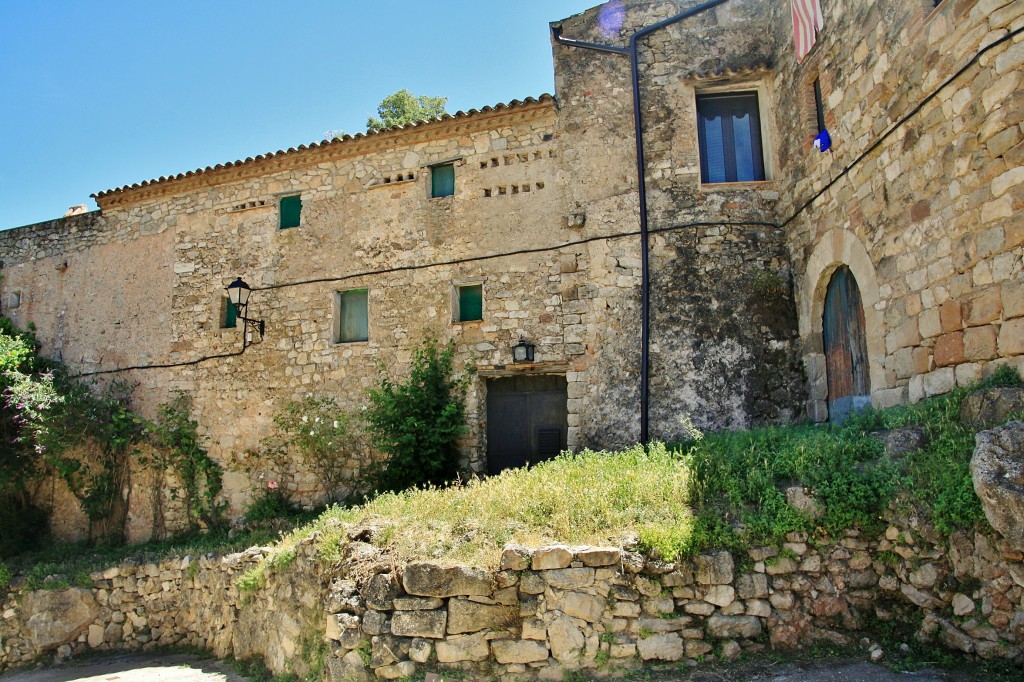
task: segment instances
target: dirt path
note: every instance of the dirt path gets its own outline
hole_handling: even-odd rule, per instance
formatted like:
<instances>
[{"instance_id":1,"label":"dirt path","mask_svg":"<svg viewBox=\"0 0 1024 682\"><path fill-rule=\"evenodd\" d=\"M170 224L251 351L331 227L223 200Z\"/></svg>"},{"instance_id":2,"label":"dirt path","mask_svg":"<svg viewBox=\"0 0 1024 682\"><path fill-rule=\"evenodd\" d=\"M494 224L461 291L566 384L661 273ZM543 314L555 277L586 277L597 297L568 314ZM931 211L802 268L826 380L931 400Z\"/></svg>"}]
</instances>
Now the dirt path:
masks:
<instances>
[{"instance_id":1,"label":"dirt path","mask_svg":"<svg viewBox=\"0 0 1024 682\"><path fill-rule=\"evenodd\" d=\"M0 676L2 682L231 682L248 682L247 678L240 675L229 665L213 659L201 659L194 655L135 655L87 658L55 666L29 670L14 671Z\"/></svg>"},{"instance_id":2,"label":"dirt path","mask_svg":"<svg viewBox=\"0 0 1024 682\"><path fill-rule=\"evenodd\" d=\"M797 663L743 662L726 665L713 669L647 668L599 678L603 680L623 679L632 682L982 682L982 678L963 673L928 670L911 673L895 673L879 665L848 659L823 659ZM0 682L250 682L229 665L212 659L204 659L189 655L129 655L123 656L89 658L49 667L11 672L0 676ZM586 680L587 676L573 676L573 680Z\"/></svg>"}]
</instances>

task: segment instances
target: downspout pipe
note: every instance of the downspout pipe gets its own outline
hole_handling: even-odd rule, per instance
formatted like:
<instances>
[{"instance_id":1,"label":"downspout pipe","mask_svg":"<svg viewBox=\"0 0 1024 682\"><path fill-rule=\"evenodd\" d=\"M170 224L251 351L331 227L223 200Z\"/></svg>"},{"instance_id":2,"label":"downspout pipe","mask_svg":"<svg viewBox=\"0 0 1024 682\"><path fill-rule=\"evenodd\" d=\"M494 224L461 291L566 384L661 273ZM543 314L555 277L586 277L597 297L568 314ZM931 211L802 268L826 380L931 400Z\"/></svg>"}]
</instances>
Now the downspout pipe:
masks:
<instances>
[{"instance_id":1,"label":"downspout pipe","mask_svg":"<svg viewBox=\"0 0 1024 682\"><path fill-rule=\"evenodd\" d=\"M641 265L641 357L640 380L640 442L645 446L649 441L649 381L650 349L650 310L649 237L644 145L638 55L639 41L656 31L724 4L727 0L711 0L695 6L674 16L641 29L632 34L627 48L566 38L561 35L561 27L552 26L552 35L555 42L567 46L628 56L630 60L638 184L638 196L640 212Z\"/></svg>"}]
</instances>

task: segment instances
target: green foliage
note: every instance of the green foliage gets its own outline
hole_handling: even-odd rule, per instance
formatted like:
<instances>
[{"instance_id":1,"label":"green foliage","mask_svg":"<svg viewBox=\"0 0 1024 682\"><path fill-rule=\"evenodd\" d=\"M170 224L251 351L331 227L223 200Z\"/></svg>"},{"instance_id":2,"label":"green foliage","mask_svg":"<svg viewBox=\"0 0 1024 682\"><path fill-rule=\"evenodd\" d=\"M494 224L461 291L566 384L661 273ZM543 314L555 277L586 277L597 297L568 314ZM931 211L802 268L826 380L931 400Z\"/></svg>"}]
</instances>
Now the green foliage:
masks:
<instances>
[{"instance_id":1,"label":"green foliage","mask_svg":"<svg viewBox=\"0 0 1024 682\"><path fill-rule=\"evenodd\" d=\"M864 434L835 433L816 426L781 427L711 434L691 443L685 457L694 469L694 481L690 501L699 510L694 547L716 543L732 547L758 543L777 543L792 531L812 531L819 527L834 535L854 526L870 527L876 524L881 507L895 489L897 479L893 466L880 459L882 444ZM782 488L796 482L809 486L824 509L824 515L816 520L800 512L787 502Z\"/></svg>"},{"instance_id":2,"label":"green foliage","mask_svg":"<svg viewBox=\"0 0 1024 682\"><path fill-rule=\"evenodd\" d=\"M447 98L443 97L415 96L406 89L402 89L384 98L378 106L377 112L380 118L370 116L367 121L367 132L375 132L409 124L436 118L446 113L445 109Z\"/></svg>"},{"instance_id":3,"label":"green foliage","mask_svg":"<svg viewBox=\"0 0 1024 682\"><path fill-rule=\"evenodd\" d=\"M7 590L11 582L12 576L11 570L6 563L0 562L0 592Z\"/></svg>"},{"instance_id":4,"label":"green foliage","mask_svg":"<svg viewBox=\"0 0 1024 682\"><path fill-rule=\"evenodd\" d=\"M157 465L159 470L170 468L174 470L183 485L182 495L189 518L191 528L195 529L200 521L207 528L215 528L221 525L226 503L218 500L222 487L222 468L209 457L202 445L198 432L198 423L191 418L191 404L187 394L179 393L170 402L158 406L158 417L148 430L151 437L160 449Z\"/></svg>"},{"instance_id":5,"label":"green foliage","mask_svg":"<svg viewBox=\"0 0 1024 682\"><path fill-rule=\"evenodd\" d=\"M387 455L387 460L380 465L372 468L368 476L369 487L376 492L398 491L416 486L448 484L458 476L458 459L457 440L465 431L465 395L471 375L468 366L460 377L453 377L454 344L439 349L435 341L428 340L415 349L409 373L404 379L394 380L381 368L378 385L368 390L369 406L364 415L368 430L376 446Z\"/></svg>"},{"instance_id":6,"label":"green foliage","mask_svg":"<svg viewBox=\"0 0 1024 682\"><path fill-rule=\"evenodd\" d=\"M245 519L248 524L258 524L264 522L282 519L287 519L297 514L299 510L280 489L268 490L256 499L245 509Z\"/></svg>"},{"instance_id":7,"label":"green foliage","mask_svg":"<svg viewBox=\"0 0 1024 682\"><path fill-rule=\"evenodd\" d=\"M304 467L316 476L328 504L341 501L344 484L348 475L348 463L353 459L361 459L366 447L359 416L341 408L334 398L310 395L301 400L290 402L274 415L275 432L264 439L259 449L243 453L240 466L261 489L266 485L268 493L279 490L288 467L289 455L296 454Z\"/></svg>"},{"instance_id":8,"label":"green foliage","mask_svg":"<svg viewBox=\"0 0 1024 682\"><path fill-rule=\"evenodd\" d=\"M330 653L330 649L325 639L323 631L315 625L307 625L300 633L298 641L300 654L303 661L309 668L308 680L318 680L322 679L326 664L326 660Z\"/></svg>"}]
</instances>

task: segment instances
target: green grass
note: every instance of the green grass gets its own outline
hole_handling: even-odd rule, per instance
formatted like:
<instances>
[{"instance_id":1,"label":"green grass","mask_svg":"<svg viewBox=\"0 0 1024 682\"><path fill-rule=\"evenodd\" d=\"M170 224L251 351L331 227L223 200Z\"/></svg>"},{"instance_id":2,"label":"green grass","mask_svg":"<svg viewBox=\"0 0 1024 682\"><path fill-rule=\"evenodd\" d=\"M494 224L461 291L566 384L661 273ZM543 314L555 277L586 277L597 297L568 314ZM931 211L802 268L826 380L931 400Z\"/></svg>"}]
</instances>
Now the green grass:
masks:
<instances>
[{"instance_id":1,"label":"green grass","mask_svg":"<svg viewBox=\"0 0 1024 682\"><path fill-rule=\"evenodd\" d=\"M669 559L717 547L741 550L761 544L779 544L790 531L806 531L811 537L838 536L851 527L874 533L882 528L884 513L891 504L911 505L927 513L940 533L985 524L980 505L974 494L968 467L973 448L973 431L959 423L960 404L974 386L908 406L858 415L839 428L809 425L764 428L702 435L668 448L659 444L613 452L569 453L531 468L507 471L498 476L454 486L384 494L359 507L328 509L318 520L284 537L277 551L286 552L299 540L318 530L318 553L326 563L339 560L349 526L367 523L375 528L373 543L390 548L397 560L438 557L494 566L505 543L513 541L532 546L555 542L616 545L637 537L641 548ZM922 427L930 442L923 450L894 459L885 455L882 441L869 436L874 431L905 426ZM786 503L785 487L803 484L819 504L822 513L815 519ZM1011 370L1001 370L980 386L1021 384L1020 378Z\"/></svg>"},{"instance_id":2,"label":"green grass","mask_svg":"<svg viewBox=\"0 0 1024 682\"><path fill-rule=\"evenodd\" d=\"M10 575L25 575L28 589L58 589L72 585L84 586L91 585L90 573L121 564L130 559L142 562L157 562L172 557L195 556L212 552L221 554L239 551L255 545L269 545L279 539L279 534L261 530L229 537L223 532L179 536L163 541L130 546L107 547L78 543L69 543L53 545L37 551L22 554L6 560L6 568Z\"/></svg>"},{"instance_id":3,"label":"green grass","mask_svg":"<svg viewBox=\"0 0 1024 682\"><path fill-rule=\"evenodd\" d=\"M673 547L692 536L693 516L687 500L691 473L685 462L661 445L652 445L648 452L639 446L616 452L585 451L576 455L565 455L532 468L511 470L487 479L469 481L464 485L384 494L357 508L330 508L317 521L287 537L283 544L293 544L314 531L321 531L318 548L326 561L336 560L345 532L338 524L373 523L378 529L374 542L387 545L403 560L440 556L485 565L495 564L505 543L515 541L534 546L556 542L620 545L630 534L638 533L641 542L653 547Z\"/></svg>"}]
</instances>

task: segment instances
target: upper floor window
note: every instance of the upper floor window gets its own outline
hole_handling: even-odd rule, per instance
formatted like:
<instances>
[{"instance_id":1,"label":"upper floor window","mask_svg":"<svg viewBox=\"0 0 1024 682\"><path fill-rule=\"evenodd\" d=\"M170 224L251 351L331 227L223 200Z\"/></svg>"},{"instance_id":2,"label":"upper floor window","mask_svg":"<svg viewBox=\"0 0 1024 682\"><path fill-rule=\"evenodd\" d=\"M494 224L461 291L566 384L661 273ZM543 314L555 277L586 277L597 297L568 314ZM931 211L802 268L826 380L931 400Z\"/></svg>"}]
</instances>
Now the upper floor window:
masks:
<instances>
[{"instance_id":1,"label":"upper floor window","mask_svg":"<svg viewBox=\"0 0 1024 682\"><path fill-rule=\"evenodd\" d=\"M362 289L336 292L335 343L363 342L368 340L368 289Z\"/></svg>"},{"instance_id":2,"label":"upper floor window","mask_svg":"<svg viewBox=\"0 0 1024 682\"><path fill-rule=\"evenodd\" d=\"M455 195L455 168L453 163L445 164L431 167L431 198L437 198Z\"/></svg>"},{"instance_id":3,"label":"upper floor window","mask_svg":"<svg viewBox=\"0 0 1024 682\"><path fill-rule=\"evenodd\" d=\"M296 227L300 226L302 204L301 197L297 195L282 197L279 204L280 218L280 229Z\"/></svg>"},{"instance_id":4,"label":"upper floor window","mask_svg":"<svg viewBox=\"0 0 1024 682\"><path fill-rule=\"evenodd\" d=\"M483 287L482 283L467 284L457 285L454 300L455 308L453 317L456 322L478 321L483 319Z\"/></svg>"},{"instance_id":5,"label":"upper floor window","mask_svg":"<svg viewBox=\"0 0 1024 682\"><path fill-rule=\"evenodd\" d=\"M757 92L726 92L721 93L697 95L698 135L702 183L715 183L759 181L765 180L765 167L762 147L761 126Z\"/></svg>"}]
</instances>

